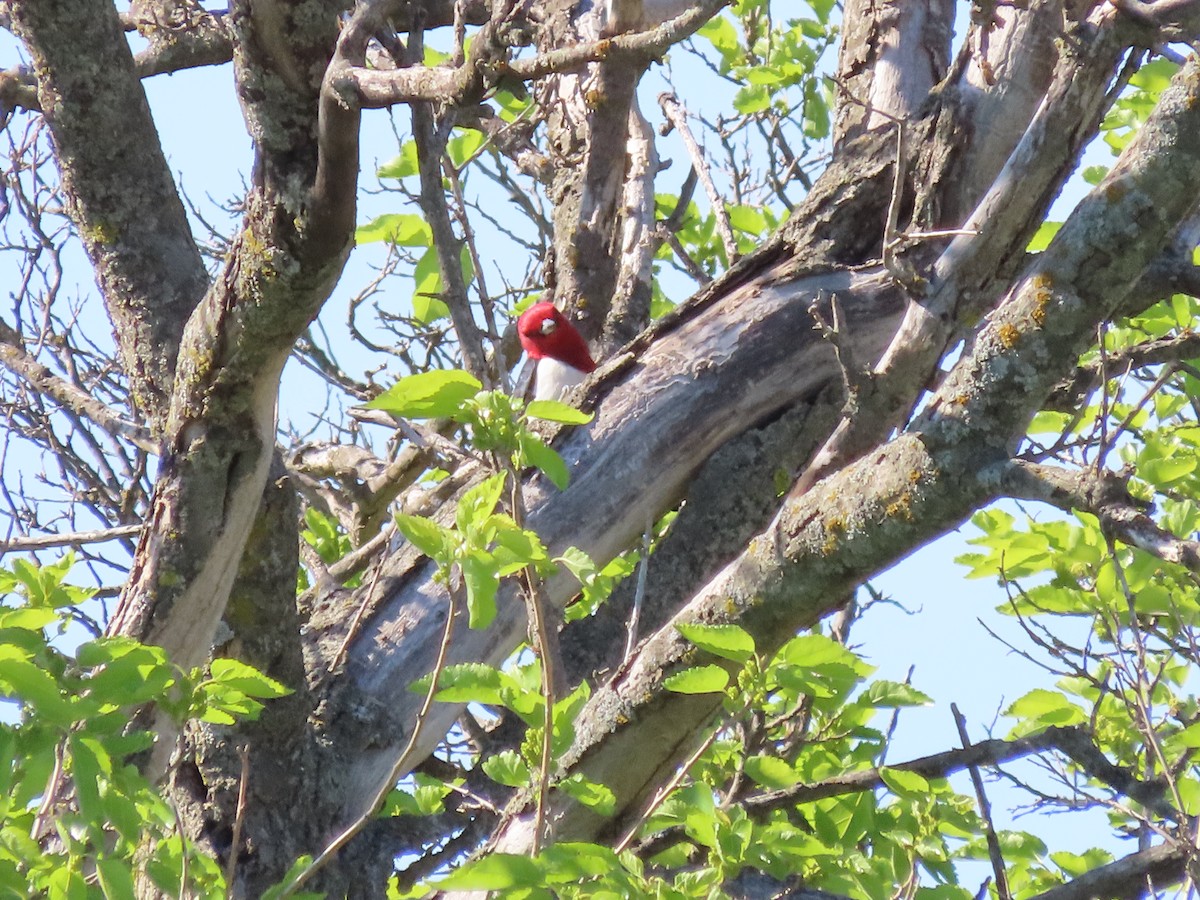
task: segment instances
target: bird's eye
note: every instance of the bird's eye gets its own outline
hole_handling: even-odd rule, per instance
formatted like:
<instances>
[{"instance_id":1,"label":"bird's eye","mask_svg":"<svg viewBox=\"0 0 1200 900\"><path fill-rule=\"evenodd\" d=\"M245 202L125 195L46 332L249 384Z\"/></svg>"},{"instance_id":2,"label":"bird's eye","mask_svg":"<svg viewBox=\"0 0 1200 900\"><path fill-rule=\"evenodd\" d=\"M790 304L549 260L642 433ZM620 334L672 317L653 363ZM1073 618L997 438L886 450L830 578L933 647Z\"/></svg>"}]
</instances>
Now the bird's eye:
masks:
<instances>
[{"instance_id":1,"label":"bird's eye","mask_svg":"<svg viewBox=\"0 0 1200 900\"><path fill-rule=\"evenodd\" d=\"M547 318L542 320L540 327L540 331L544 336L552 333L556 330L557 326L556 322L552 318Z\"/></svg>"}]
</instances>

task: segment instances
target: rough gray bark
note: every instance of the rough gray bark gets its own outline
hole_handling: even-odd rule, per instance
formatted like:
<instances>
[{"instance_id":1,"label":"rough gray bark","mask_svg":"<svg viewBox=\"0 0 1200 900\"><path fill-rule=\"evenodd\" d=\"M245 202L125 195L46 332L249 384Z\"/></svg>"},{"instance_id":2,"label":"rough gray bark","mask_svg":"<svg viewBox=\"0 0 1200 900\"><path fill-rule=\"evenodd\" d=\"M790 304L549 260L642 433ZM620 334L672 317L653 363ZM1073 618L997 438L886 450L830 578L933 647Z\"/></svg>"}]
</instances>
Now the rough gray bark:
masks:
<instances>
[{"instance_id":1,"label":"rough gray bark","mask_svg":"<svg viewBox=\"0 0 1200 900\"><path fill-rule=\"evenodd\" d=\"M159 437L163 437L172 388L175 362L185 322L207 287L208 279L162 150L131 53L112 4L93 0L64 0L60 2L11 4L13 24L32 56L38 78L38 101L54 136L63 185L74 201L72 212L92 262L113 323L122 366L130 380L134 402Z\"/></svg>"}]
</instances>

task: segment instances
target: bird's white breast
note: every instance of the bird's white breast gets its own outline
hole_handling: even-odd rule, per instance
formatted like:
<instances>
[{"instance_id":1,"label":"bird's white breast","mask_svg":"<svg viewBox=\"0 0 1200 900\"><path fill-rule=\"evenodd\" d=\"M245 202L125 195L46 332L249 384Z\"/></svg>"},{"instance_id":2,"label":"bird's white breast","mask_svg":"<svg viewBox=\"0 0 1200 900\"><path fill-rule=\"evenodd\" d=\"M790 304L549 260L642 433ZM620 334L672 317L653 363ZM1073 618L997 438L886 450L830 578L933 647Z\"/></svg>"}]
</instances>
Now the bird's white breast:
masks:
<instances>
[{"instance_id":1,"label":"bird's white breast","mask_svg":"<svg viewBox=\"0 0 1200 900\"><path fill-rule=\"evenodd\" d=\"M534 398L538 400L560 400L566 389L579 384L586 378L586 373L558 360L547 357L538 361L535 380Z\"/></svg>"}]
</instances>

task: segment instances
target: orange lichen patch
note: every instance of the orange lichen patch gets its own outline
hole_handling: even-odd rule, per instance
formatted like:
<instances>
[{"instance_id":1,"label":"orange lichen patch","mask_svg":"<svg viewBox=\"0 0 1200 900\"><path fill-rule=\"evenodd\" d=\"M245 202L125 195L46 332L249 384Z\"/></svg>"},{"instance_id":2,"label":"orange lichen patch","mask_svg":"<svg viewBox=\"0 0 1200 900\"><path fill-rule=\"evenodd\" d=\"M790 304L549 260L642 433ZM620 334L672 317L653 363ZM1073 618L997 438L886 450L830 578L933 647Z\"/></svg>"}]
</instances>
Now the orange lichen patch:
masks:
<instances>
[{"instance_id":1,"label":"orange lichen patch","mask_svg":"<svg viewBox=\"0 0 1200 900\"><path fill-rule=\"evenodd\" d=\"M1002 345L1007 349L1011 349L1015 346L1021 335L1020 329L1010 323L1003 323L998 330L998 337Z\"/></svg>"},{"instance_id":2,"label":"orange lichen patch","mask_svg":"<svg viewBox=\"0 0 1200 900\"><path fill-rule=\"evenodd\" d=\"M832 554L837 548L840 538L847 530L847 523L840 515L833 515L825 520L826 536L821 549L822 555L827 556Z\"/></svg>"},{"instance_id":3,"label":"orange lichen patch","mask_svg":"<svg viewBox=\"0 0 1200 900\"><path fill-rule=\"evenodd\" d=\"M902 518L908 521L912 521L914 517L912 510L912 496L910 492L906 491L885 508L885 514L887 518Z\"/></svg>"},{"instance_id":4,"label":"orange lichen patch","mask_svg":"<svg viewBox=\"0 0 1200 900\"><path fill-rule=\"evenodd\" d=\"M1035 277L1032 284L1033 290L1034 308L1031 314L1032 319L1040 328L1046 321L1048 308L1053 299L1052 280L1049 276L1043 273Z\"/></svg>"}]
</instances>

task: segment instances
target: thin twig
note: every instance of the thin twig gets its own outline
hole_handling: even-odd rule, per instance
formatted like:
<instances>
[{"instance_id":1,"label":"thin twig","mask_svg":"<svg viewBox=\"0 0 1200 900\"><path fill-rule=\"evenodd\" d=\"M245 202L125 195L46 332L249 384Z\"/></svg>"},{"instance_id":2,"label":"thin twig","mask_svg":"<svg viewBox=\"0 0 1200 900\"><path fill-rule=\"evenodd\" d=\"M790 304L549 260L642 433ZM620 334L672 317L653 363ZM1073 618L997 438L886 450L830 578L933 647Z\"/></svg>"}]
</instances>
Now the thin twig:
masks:
<instances>
[{"instance_id":1,"label":"thin twig","mask_svg":"<svg viewBox=\"0 0 1200 900\"><path fill-rule=\"evenodd\" d=\"M557 631L551 627L545 605L542 601L539 578L532 566L527 566L523 571L526 589L526 603L535 650L542 664L542 691L544 706L543 735L539 770L535 824L532 842L532 852L535 856L540 850L546 822L546 802L548 794L552 759L553 712L556 699L565 694L565 684L560 683L564 677ZM510 460L506 466L511 488L510 513L517 527L524 528L525 515L520 474Z\"/></svg>"},{"instance_id":2,"label":"thin twig","mask_svg":"<svg viewBox=\"0 0 1200 900\"><path fill-rule=\"evenodd\" d=\"M898 219L905 186L907 159L907 135L904 121L892 116L897 128L896 156L891 196L889 202L882 251L883 264L900 285L908 284L911 280L911 275L903 271L896 260L895 252L901 240L898 234Z\"/></svg>"},{"instance_id":3,"label":"thin twig","mask_svg":"<svg viewBox=\"0 0 1200 900\"><path fill-rule=\"evenodd\" d=\"M180 885L178 897L182 900L186 900L191 896L188 887L189 870L188 853L188 846L182 817L177 804L172 800L169 804L174 817L176 831L180 842Z\"/></svg>"},{"instance_id":4,"label":"thin twig","mask_svg":"<svg viewBox=\"0 0 1200 900\"><path fill-rule=\"evenodd\" d=\"M138 534L142 528L141 524L126 525L92 531L13 538L0 542L0 556L9 552L46 549L63 546L70 546L102 542Z\"/></svg>"},{"instance_id":5,"label":"thin twig","mask_svg":"<svg viewBox=\"0 0 1200 900\"><path fill-rule=\"evenodd\" d=\"M679 785L696 762L711 746L720 732L722 724L718 722L705 740L689 758L677 770L671 779L658 790L651 802L630 826L621 840L614 849L618 854L628 849L642 825L657 809L662 803Z\"/></svg>"},{"instance_id":6,"label":"thin twig","mask_svg":"<svg viewBox=\"0 0 1200 900\"><path fill-rule=\"evenodd\" d=\"M122 437L148 453L156 456L161 449L148 428L121 418L119 414L82 388L57 375L37 360L35 356L24 348L19 332L0 320L0 365L22 378L31 388L55 401L65 409L70 410L89 420L111 435Z\"/></svg>"},{"instance_id":7,"label":"thin twig","mask_svg":"<svg viewBox=\"0 0 1200 900\"><path fill-rule=\"evenodd\" d=\"M247 745L242 744L237 747L237 751L240 762L240 771L238 795L229 854L224 873L226 888L226 897L230 898L234 896L233 886L244 819L248 785L250 763Z\"/></svg>"},{"instance_id":8,"label":"thin twig","mask_svg":"<svg viewBox=\"0 0 1200 900\"><path fill-rule=\"evenodd\" d=\"M330 663L326 673L326 678L333 678L347 654L351 643L358 633L359 627L368 610L373 606L375 591L384 566L377 565L370 585L363 599L355 613L348 627L347 632L336 654Z\"/></svg>"},{"instance_id":9,"label":"thin twig","mask_svg":"<svg viewBox=\"0 0 1200 900\"><path fill-rule=\"evenodd\" d=\"M54 763L41 804L33 822L30 836L33 841L38 842L46 835L46 824L57 801L59 792L62 784L66 742L65 738L56 744L54 754Z\"/></svg>"},{"instance_id":10,"label":"thin twig","mask_svg":"<svg viewBox=\"0 0 1200 900\"><path fill-rule=\"evenodd\" d=\"M843 381L845 396L844 415L851 416L857 409L857 400L864 378L864 373L857 371L852 349L846 331L846 319L836 292L829 295L832 323L826 321L819 307L824 297L824 292L820 290L809 307L809 312L822 336L833 348Z\"/></svg>"},{"instance_id":11,"label":"thin twig","mask_svg":"<svg viewBox=\"0 0 1200 900\"><path fill-rule=\"evenodd\" d=\"M1002 851L994 826L990 804L986 794L978 766L971 762L967 767L976 795L977 801L984 826L986 840L995 879L996 890L999 900L1011 900ZM964 751L970 752L972 745L967 731L965 719L955 703L950 705Z\"/></svg>"},{"instance_id":12,"label":"thin twig","mask_svg":"<svg viewBox=\"0 0 1200 900\"><path fill-rule=\"evenodd\" d=\"M723 199L718 192L709 172L704 154L697 143L687 123L686 111L675 95L670 93L661 93L658 98L660 106L671 125L677 130L692 160L693 168L697 173L709 199L711 208L715 217L717 231L721 238L726 254L728 264L732 265L739 257L736 241Z\"/></svg>"},{"instance_id":13,"label":"thin twig","mask_svg":"<svg viewBox=\"0 0 1200 900\"><path fill-rule=\"evenodd\" d=\"M652 524L648 522L643 535L641 558L639 564L634 598L629 620L627 636L623 659L627 662L631 657L637 642L637 632L644 601L650 553L652 532Z\"/></svg>"}]
</instances>

